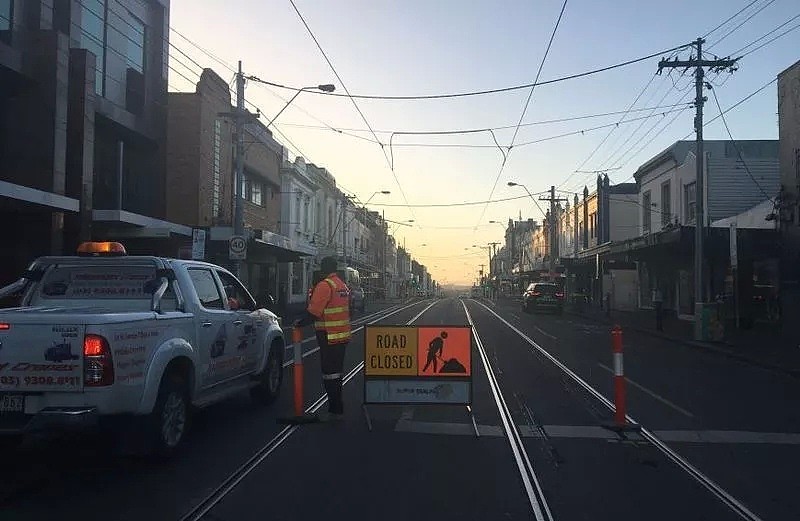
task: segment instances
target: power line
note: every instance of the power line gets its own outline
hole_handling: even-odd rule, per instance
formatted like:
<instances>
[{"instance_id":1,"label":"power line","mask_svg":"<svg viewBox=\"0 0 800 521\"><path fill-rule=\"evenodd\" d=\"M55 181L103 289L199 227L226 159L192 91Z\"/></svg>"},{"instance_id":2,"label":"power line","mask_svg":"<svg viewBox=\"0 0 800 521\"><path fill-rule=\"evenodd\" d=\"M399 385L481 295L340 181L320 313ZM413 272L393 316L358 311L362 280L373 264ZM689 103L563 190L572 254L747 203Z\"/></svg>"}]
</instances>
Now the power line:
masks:
<instances>
[{"instance_id":1,"label":"power line","mask_svg":"<svg viewBox=\"0 0 800 521\"><path fill-rule=\"evenodd\" d=\"M800 18L800 14L798 14L773 29L760 37L737 50L730 54L734 56L742 52L749 47L757 43L767 37L776 32L796 19ZM748 52L747 55L762 47L760 46Z\"/></svg>"},{"instance_id":2,"label":"power line","mask_svg":"<svg viewBox=\"0 0 800 521\"><path fill-rule=\"evenodd\" d=\"M708 50L716 46L741 27L748 22L766 8L776 1L774 0L769 0L746 18L732 29L725 34L716 41L708 46L707 50Z\"/></svg>"},{"instance_id":3,"label":"power line","mask_svg":"<svg viewBox=\"0 0 800 521\"><path fill-rule=\"evenodd\" d=\"M606 135L583 161L559 184L557 188L560 188L566 184L574 175L580 171L605 143L615 130L617 127L612 127ZM628 108L622 115L617 123L619 124L631 110L646 91L655 79L657 75L653 74L650 79L628 107Z\"/></svg>"},{"instance_id":4,"label":"power line","mask_svg":"<svg viewBox=\"0 0 800 521\"><path fill-rule=\"evenodd\" d=\"M564 13L568 0L564 0L557 19L555 23L542 58L539 65L534 81L530 88L528 95L518 122L513 134L510 144L507 149L507 153L503 153L503 159L490 191L488 199L491 200L494 194L498 182L504 170L513 148L522 122L532 98L536 85L539 81L540 76L547 58ZM483 221L488 204L482 209L478 222Z\"/></svg>"},{"instance_id":5,"label":"power line","mask_svg":"<svg viewBox=\"0 0 800 521\"><path fill-rule=\"evenodd\" d=\"M772 196L770 196L752 174L747 164L742 155L741 151L733 137L716 94L716 89L710 88L719 111L719 115L723 122L724 126L733 146L737 153L739 159L743 165L747 174L753 182L767 199L774 203Z\"/></svg>"},{"instance_id":6,"label":"power line","mask_svg":"<svg viewBox=\"0 0 800 521\"><path fill-rule=\"evenodd\" d=\"M398 187L405 202L408 203L406 195L390 161L384 146L380 141L371 126L366 117L360 108L339 74L335 68L318 40L293 0L289 0L290 3L330 68L334 74L358 113L372 134L374 139L378 143ZM415 217L412 210L412 217Z\"/></svg>"},{"instance_id":7,"label":"power line","mask_svg":"<svg viewBox=\"0 0 800 521\"><path fill-rule=\"evenodd\" d=\"M583 72L538 82L500 88L465 92L427 95L347 95L333 92L329 93L318 91L307 91L313 95L340 97L350 97L358 99L397 101L443 99L475 96L500 93L530 88L534 86L542 86L593 75L640 62L675 52L688 47L692 44L683 44L683 45L619 63ZM274 87L296 91L300 90L300 88L288 86L258 78L261 82Z\"/></svg>"},{"instance_id":8,"label":"power line","mask_svg":"<svg viewBox=\"0 0 800 521\"><path fill-rule=\"evenodd\" d=\"M756 47L746 53L741 57L745 57L755 52L785 35L799 28L800 28L800 23L788 29L782 33L776 36ZM800 17L798 14L795 18Z\"/></svg>"},{"instance_id":9,"label":"power line","mask_svg":"<svg viewBox=\"0 0 800 521\"><path fill-rule=\"evenodd\" d=\"M731 16L712 29L703 36L703 38L706 38L743 12L749 8L760 0L752 0L751 2Z\"/></svg>"}]
</instances>

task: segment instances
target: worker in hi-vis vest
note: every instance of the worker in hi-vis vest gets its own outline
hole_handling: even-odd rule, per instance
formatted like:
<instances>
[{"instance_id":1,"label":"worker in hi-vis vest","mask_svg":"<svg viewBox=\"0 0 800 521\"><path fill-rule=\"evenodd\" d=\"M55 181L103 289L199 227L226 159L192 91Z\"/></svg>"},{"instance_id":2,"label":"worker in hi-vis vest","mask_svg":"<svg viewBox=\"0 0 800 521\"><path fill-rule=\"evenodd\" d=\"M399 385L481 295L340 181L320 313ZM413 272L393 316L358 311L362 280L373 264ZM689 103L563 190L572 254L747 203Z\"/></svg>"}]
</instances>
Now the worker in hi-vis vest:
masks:
<instances>
[{"instance_id":1,"label":"worker in hi-vis vest","mask_svg":"<svg viewBox=\"0 0 800 521\"><path fill-rule=\"evenodd\" d=\"M306 316L295 322L295 326L303 326L313 322L320 351L323 385L328 398L329 412L323 419L340 420L343 414L342 381L345 350L351 336L350 313L350 290L336 273L337 263L335 257L324 257L321 262L322 279L314 287L308 304Z\"/></svg>"}]
</instances>

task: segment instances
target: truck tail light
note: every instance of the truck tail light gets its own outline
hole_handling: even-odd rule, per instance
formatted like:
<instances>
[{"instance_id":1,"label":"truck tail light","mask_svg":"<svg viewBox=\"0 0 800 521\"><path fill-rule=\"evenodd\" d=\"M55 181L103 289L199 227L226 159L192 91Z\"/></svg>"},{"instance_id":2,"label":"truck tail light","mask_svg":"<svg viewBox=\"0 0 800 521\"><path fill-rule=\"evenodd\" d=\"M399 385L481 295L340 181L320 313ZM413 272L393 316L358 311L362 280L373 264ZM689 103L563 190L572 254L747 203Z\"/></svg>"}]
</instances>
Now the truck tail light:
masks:
<instances>
[{"instance_id":1,"label":"truck tail light","mask_svg":"<svg viewBox=\"0 0 800 521\"><path fill-rule=\"evenodd\" d=\"M114 381L114 370L111 352L108 342L104 337L92 334L86 334L84 340L83 350L84 358L84 385L88 387L96 387L112 385Z\"/></svg>"},{"instance_id":2,"label":"truck tail light","mask_svg":"<svg viewBox=\"0 0 800 521\"><path fill-rule=\"evenodd\" d=\"M537 297L542 295L541 292L535 291L531 293L532 296Z\"/></svg>"},{"instance_id":3,"label":"truck tail light","mask_svg":"<svg viewBox=\"0 0 800 521\"><path fill-rule=\"evenodd\" d=\"M557 292L556 294L555 292L555 297L560 299L565 297L563 292Z\"/></svg>"}]
</instances>

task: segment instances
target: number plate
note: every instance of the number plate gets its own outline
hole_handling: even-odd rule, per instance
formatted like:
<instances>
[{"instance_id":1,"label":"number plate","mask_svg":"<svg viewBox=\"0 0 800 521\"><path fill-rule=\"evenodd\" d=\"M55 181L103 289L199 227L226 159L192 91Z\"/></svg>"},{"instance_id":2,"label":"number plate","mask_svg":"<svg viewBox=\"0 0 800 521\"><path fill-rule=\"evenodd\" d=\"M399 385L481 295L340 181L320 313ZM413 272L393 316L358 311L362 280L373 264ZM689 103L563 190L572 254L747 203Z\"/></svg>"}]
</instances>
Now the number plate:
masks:
<instances>
[{"instance_id":1,"label":"number plate","mask_svg":"<svg viewBox=\"0 0 800 521\"><path fill-rule=\"evenodd\" d=\"M24 395L0 395L0 412L24 412Z\"/></svg>"}]
</instances>

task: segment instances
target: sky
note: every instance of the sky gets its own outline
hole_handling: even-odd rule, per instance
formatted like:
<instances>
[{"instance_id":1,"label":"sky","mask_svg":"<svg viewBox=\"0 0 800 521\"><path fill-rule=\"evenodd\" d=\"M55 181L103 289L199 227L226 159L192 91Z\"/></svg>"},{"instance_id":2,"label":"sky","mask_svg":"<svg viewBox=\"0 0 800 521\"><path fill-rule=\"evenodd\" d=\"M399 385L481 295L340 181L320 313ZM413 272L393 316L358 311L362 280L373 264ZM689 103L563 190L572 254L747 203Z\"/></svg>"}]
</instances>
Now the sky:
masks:
<instances>
[{"instance_id":1,"label":"sky","mask_svg":"<svg viewBox=\"0 0 800 521\"><path fill-rule=\"evenodd\" d=\"M369 206L395 221L414 220L412 227L398 225L394 236L443 284L471 284L488 251L476 247L503 240L503 225L509 218L542 220L542 213L521 187L508 187L509 180L525 185L534 195L556 185L568 196L595 182L596 174L575 172L607 169L612 183L629 181L637 167L679 139L693 139L693 110L687 103L694 95L692 72L656 75L660 56L591 76L536 87L522 116L531 88L480 96L431 100L357 100L357 109L348 97L329 97L303 92L274 123L275 137L296 154L331 171L341 188L365 201L376 191L389 190L392 194L374 196ZM568 0L546 59L545 52L564 0L405 0L348 0L328 1L294 0L342 81L338 80L288 0L171 0L170 91L191 91L200 71L198 65L213 68L224 78L234 79L231 68L241 59L245 74L292 87L333 83L339 93L379 95L422 95L466 92L532 83L541 65L540 81L567 76L672 49L709 33L704 49L721 57L730 55L800 14L798 0ZM739 60L736 72L709 75L723 110L757 90L800 58L800 30L794 30ZM777 89L774 83L725 116L734 139L777 139ZM294 92L248 81L245 98L271 118ZM493 135L503 148L515 143L505 160L490 132L450 135L398 135L391 132L498 128ZM705 139L729 139L720 119L704 128ZM470 206L414 208L404 206L487 201L519 197L515 200ZM705 121L719 114L712 92L706 90ZM739 55L800 24L799 17ZM617 114L556 122L552 120L611 113ZM662 54L688 59L690 50ZM753 4L721 27L717 26L749 4Z\"/></svg>"}]
</instances>

